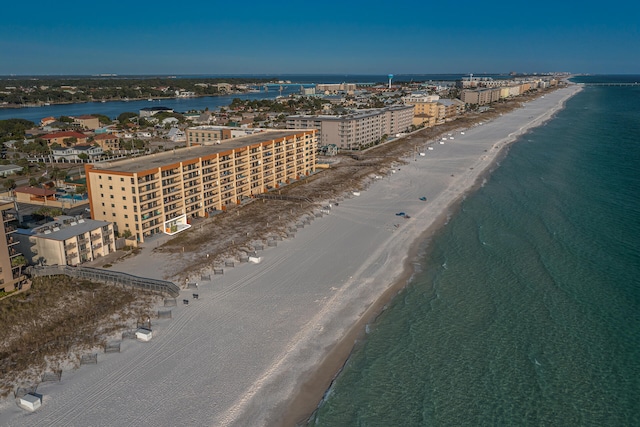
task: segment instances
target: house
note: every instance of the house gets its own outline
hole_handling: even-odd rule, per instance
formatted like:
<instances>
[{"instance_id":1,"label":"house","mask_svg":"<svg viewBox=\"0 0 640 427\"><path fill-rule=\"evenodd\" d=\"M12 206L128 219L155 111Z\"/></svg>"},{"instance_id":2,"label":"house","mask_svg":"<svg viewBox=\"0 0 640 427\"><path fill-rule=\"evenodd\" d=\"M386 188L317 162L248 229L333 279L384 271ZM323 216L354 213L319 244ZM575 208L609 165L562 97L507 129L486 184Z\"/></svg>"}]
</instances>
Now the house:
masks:
<instances>
[{"instance_id":1,"label":"house","mask_svg":"<svg viewBox=\"0 0 640 427\"><path fill-rule=\"evenodd\" d=\"M156 107L146 107L139 110L139 116L142 117L150 117L160 112L173 113L174 111L173 109L166 107L158 106Z\"/></svg>"},{"instance_id":2,"label":"house","mask_svg":"<svg viewBox=\"0 0 640 427\"><path fill-rule=\"evenodd\" d=\"M56 122L56 118L52 117L46 117L40 120L40 126L46 126Z\"/></svg>"},{"instance_id":3,"label":"house","mask_svg":"<svg viewBox=\"0 0 640 427\"><path fill-rule=\"evenodd\" d=\"M113 225L109 222L84 219L82 217L60 216L53 221L32 229L17 229L14 235L18 243L18 247L29 263L34 264L43 263L49 265L70 265L74 266L106 255L116 251Z\"/></svg>"},{"instance_id":4,"label":"house","mask_svg":"<svg viewBox=\"0 0 640 427\"><path fill-rule=\"evenodd\" d=\"M25 203L40 204L42 203L47 204L48 201L55 202L57 199L56 193L55 191L37 187L21 186L23 187L18 187L13 190L15 196L16 202L21 203Z\"/></svg>"},{"instance_id":5,"label":"house","mask_svg":"<svg viewBox=\"0 0 640 427\"><path fill-rule=\"evenodd\" d=\"M10 176L8 175L13 175L21 171L22 171L23 167L12 164L7 164L9 165L0 165L0 176L5 177Z\"/></svg>"},{"instance_id":6,"label":"house","mask_svg":"<svg viewBox=\"0 0 640 427\"><path fill-rule=\"evenodd\" d=\"M90 130L94 130L100 127L99 119L91 115L83 115L81 116L73 117L75 125L76 123L80 128Z\"/></svg>"},{"instance_id":7,"label":"house","mask_svg":"<svg viewBox=\"0 0 640 427\"><path fill-rule=\"evenodd\" d=\"M180 121L177 118L173 117L168 117L164 119L161 122L162 125L172 124L176 124Z\"/></svg>"},{"instance_id":8,"label":"house","mask_svg":"<svg viewBox=\"0 0 640 427\"><path fill-rule=\"evenodd\" d=\"M60 161L72 161L81 160L79 155L83 154L87 155L89 159L93 159L100 156L104 153L102 147L98 146L98 147L84 144L86 145L76 145L72 147L52 149L52 155L55 160Z\"/></svg>"},{"instance_id":9,"label":"house","mask_svg":"<svg viewBox=\"0 0 640 427\"><path fill-rule=\"evenodd\" d=\"M185 132L178 128L174 128L176 127L170 129L167 135L168 139L174 142L186 142L186 136Z\"/></svg>"},{"instance_id":10,"label":"house","mask_svg":"<svg viewBox=\"0 0 640 427\"><path fill-rule=\"evenodd\" d=\"M111 151L116 150L120 148L119 142L119 138L114 135L106 133L94 135L93 142L101 147L103 151Z\"/></svg>"},{"instance_id":11,"label":"house","mask_svg":"<svg viewBox=\"0 0 640 427\"><path fill-rule=\"evenodd\" d=\"M46 140L48 145L57 144L61 146L70 146L76 144L86 144L87 140L87 136L82 133L74 131L63 131L46 134L40 137L45 140Z\"/></svg>"}]
</instances>

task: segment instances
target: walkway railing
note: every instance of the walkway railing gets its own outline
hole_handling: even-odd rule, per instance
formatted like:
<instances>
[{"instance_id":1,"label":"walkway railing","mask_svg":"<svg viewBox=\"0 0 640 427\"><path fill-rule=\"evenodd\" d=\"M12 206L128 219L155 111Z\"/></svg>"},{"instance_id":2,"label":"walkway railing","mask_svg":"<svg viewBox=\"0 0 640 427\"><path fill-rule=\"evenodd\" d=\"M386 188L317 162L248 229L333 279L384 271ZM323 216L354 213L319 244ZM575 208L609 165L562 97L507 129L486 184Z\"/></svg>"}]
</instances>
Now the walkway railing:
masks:
<instances>
[{"instance_id":1,"label":"walkway railing","mask_svg":"<svg viewBox=\"0 0 640 427\"><path fill-rule=\"evenodd\" d=\"M173 282L155 279L136 276L125 273L89 267L74 267L73 266L37 266L29 267L28 273L34 276L50 276L63 274L72 277L79 278L102 283L123 285L157 292L166 293L173 297L177 297L180 292L180 288Z\"/></svg>"}]
</instances>

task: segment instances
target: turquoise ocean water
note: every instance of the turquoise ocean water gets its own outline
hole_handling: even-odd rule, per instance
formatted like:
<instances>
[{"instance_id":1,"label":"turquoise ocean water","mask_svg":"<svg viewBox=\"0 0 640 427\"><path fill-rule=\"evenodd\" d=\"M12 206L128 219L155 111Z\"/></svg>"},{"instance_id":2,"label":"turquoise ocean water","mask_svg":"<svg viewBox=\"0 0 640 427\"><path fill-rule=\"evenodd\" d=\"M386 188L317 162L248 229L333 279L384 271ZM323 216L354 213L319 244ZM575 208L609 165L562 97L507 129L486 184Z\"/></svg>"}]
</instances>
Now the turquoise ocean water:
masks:
<instances>
[{"instance_id":1,"label":"turquoise ocean water","mask_svg":"<svg viewBox=\"0 0 640 427\"><path fill-rule=\"evenodd\" d=\"M419 270L406 288L368 330L309 423L320 426L476 426L480 425L585 426L640 426L640 87L586 87L551 121L523 136L478 191L467 197L449 223L429 242L418 262Z\"/></svg>"}]
</instances>

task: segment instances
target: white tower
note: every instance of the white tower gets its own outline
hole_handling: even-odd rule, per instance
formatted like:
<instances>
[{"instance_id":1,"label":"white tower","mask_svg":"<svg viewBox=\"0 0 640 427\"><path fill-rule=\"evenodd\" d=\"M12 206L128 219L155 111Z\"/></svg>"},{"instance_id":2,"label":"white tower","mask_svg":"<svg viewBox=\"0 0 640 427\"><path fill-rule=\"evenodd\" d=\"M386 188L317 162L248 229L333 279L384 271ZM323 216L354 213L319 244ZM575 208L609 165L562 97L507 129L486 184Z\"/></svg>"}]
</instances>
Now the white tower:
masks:
<instances>
[{"instance_id":1,"label":"white tower","mask_svg":"<svg viewBox=\"0 0 640 427\"><path fill-rule=\"evenodd\" d=\"M388 88L391 89L392 80L393 78L393 74L388 74L389 83L388 84Z\"/></svg>"}]
</instances>

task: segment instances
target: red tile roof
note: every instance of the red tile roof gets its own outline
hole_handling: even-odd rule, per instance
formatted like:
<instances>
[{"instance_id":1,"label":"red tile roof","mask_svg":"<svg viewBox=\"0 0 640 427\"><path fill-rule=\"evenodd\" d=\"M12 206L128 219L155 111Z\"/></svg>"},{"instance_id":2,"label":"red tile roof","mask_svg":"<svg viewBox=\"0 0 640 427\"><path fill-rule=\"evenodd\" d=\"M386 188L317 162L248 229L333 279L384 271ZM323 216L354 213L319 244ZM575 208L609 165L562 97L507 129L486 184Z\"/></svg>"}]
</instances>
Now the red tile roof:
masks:
<instances>
[{"instance_id":1,"label":"red tile roof","mask_svg":"<svg viewBox=\"0 0 640 427\"><path fill-rule=\"evenodd\" d=\"M107 133L105 134L98 134L94 136L94 140L107 140L118 139L118 137L117 136L112 134Z\"/></svg>"},{"instance_id":2,"label":"red tile roof","mask_svg":"<svg viewBox=\"0 0 640 427\"><path fill-rule=\"evenodd\" d=\"M57 193L55 191L47 190L42 188L36 187L30 187L24 186L26 187L17 187L14 191L17 193L23 193L30 194L38 196L49 196L54 195Z\"/></svg>"},{"instance_id":3,"label":"red tile roof","mask_svg":"<svg viewBox=\"0 0 640 427\"><path fill-rule=\"evenodd\" d=\"M69 138L73 137L77 138L82 139L86 138L86 135L82 133L73 131L63 131L61 132L57 132L48 134L41 136L41 138L47 140L47 139L60 138Z\"/></svg>"}]
</instances>

